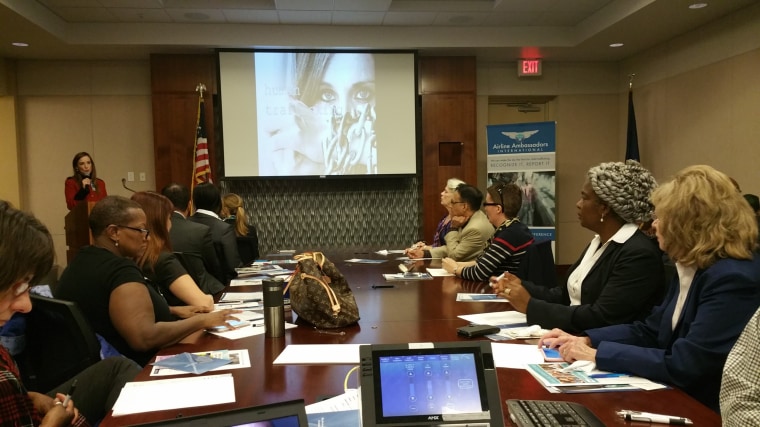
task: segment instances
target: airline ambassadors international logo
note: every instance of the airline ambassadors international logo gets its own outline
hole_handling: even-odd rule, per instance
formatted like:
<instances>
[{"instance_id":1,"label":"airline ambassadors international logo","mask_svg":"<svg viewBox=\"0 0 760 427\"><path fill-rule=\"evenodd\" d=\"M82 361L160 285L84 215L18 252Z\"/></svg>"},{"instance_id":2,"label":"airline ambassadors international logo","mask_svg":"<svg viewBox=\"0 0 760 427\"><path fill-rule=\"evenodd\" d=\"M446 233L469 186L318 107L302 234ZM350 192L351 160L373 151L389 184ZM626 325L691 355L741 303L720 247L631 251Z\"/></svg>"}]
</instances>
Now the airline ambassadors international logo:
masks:
<instances>
[{"instance_id":1,"label":"airline ambassadors international logo","mask_svg":"<svg viewBox=\"0 0 760 427\"><path fill-rule=\"evenodd\" d=\"M539 130L528 130L530 131L516 132L501 132L501 134L511 139L513 141L494 143L492 147L492 152L497 152L501 154L506 154L518 152L524 153L531 152L538 152L545 151L546 148L549 147L549 143L544 142L526 143L525 141L535 134L539 132Z\"/></svg>"}]
</instances>

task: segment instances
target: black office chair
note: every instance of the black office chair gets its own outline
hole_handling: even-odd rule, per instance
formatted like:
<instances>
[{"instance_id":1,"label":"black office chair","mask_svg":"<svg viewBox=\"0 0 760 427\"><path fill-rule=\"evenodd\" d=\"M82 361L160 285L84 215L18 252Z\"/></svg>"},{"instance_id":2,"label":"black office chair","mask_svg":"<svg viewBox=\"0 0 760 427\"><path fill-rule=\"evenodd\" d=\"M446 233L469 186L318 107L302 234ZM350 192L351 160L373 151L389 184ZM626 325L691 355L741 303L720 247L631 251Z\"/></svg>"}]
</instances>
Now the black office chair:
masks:
<instances>
[{"instance_id":1,"label":"black office chair","mask_svg":"<svg viewBox=\"0 0 760 427\"><path fill-rule=\"evenodd\" d=\"M30 294L33 310L27 314L26 337L27 342L25 351L16 359L20 365L24 383L29 390L45 393L73 377L86 368L101 360L100 353L100 344L95 333L79 308L74 302L40 296Z\"/></svg>"},{"instance_id":2,"label":"black office chair","mask_svg":"<svg viewBox=\"0 0 760 427\"><path fill-rule=\"evenodd\" d=\"M551 244L552 240L542 240L544 241L535 242L527 248L526 253L520 262L516 275L521 279L532 282L537 285L553 288L557 285L557 277Z\"/></svg>"},{"instance_id":3,"label":"black office chair","mask_svg":"<svg viewBox=\"0 0 760 427\"><path fill-rule=\"evenodd\" d=\"M238 251L242 264L246 266L250 265L254 261L259 258L259 247L257 234L255 230L251 227L247 236L239 236L236 238Z\"/></svg>"}]
</instances>

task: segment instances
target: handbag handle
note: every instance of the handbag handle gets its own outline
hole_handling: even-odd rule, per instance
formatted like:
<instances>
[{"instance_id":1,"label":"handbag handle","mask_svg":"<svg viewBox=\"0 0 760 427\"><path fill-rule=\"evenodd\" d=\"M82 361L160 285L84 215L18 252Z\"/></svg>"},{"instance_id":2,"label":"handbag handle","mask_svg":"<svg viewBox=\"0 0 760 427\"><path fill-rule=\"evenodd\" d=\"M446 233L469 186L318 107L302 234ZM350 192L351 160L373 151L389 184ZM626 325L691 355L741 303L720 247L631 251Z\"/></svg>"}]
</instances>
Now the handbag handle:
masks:
<instances>
[{"instance_id":1,"label":"handbag handle","mask_svg":"<svg viewBox=\"0 0 760 427\"><path fill-rule=\"evenodd\" d=\"M300 261L306 259L310 259L315 261L319 265L320 271L324 264L326 258L322 252L308 252L294 256L295 261Z\"/></svg>"},{"instance_id":2,"label":"handbag handle","mask_svg":"<svg viewBox=\"0 0 760 427\"><path fill-rule=\"evenodd\" d=\"M337 317L341 310L341 307L337 297L332 289L319 278L313 276L306 273L301 273L301 280L308 278L312 279L318 282L324 289L328 296L333 313L333 317Z\"/></svg>"}]
</instances>

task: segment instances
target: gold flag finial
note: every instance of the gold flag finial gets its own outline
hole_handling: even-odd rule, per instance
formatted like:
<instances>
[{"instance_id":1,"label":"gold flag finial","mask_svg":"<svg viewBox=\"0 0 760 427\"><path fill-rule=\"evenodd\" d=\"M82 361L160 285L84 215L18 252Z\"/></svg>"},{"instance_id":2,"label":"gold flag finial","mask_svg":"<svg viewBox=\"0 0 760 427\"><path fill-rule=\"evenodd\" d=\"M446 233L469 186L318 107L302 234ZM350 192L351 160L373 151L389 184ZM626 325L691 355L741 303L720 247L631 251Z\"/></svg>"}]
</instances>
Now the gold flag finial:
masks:
<instances>
[{"instance_id":1,"label":"gold flag finial","mask_svg":"<svg viewBox=\"0 0 760 427\"><path fill-rule=\"evenodd\" d=\"M629 90L633 89L632 88L633 82L635 75L635 73L633 73L628 75L629 79Z\"/></svg>"},{"instance_id":2,"label":"gold flag finial","mask_svg":"<svg viewBox=\"0 0 760 427\"><path fill-rule=\"evenodd\" d=\"M203 98L203 95L206 90L206 86L202 83L199 83L196 87L195 91L198 92L200 97Z\"/></svg>"}]
</instances>

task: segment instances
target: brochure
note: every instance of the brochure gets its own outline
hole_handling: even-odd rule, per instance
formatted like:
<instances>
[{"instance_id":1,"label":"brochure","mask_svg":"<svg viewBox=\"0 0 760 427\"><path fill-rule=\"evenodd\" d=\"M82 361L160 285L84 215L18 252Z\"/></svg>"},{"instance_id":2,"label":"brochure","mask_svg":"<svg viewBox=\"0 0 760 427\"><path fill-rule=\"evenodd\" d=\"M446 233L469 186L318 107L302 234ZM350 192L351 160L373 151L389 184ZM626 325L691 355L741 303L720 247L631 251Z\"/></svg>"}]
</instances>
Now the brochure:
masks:
<instances>
[{"instance_id":1,"label":"brochure","mask_svg":"<svg viewBox=\"0 0 760 427\"><path fill-rule=\"evenodd\" d=\"M427 280L432 280L433 278L429 273L423 272L409 272L405 273L383 274L384 278L388 281L404 281Z\"/></svg>"}]
</instances>

